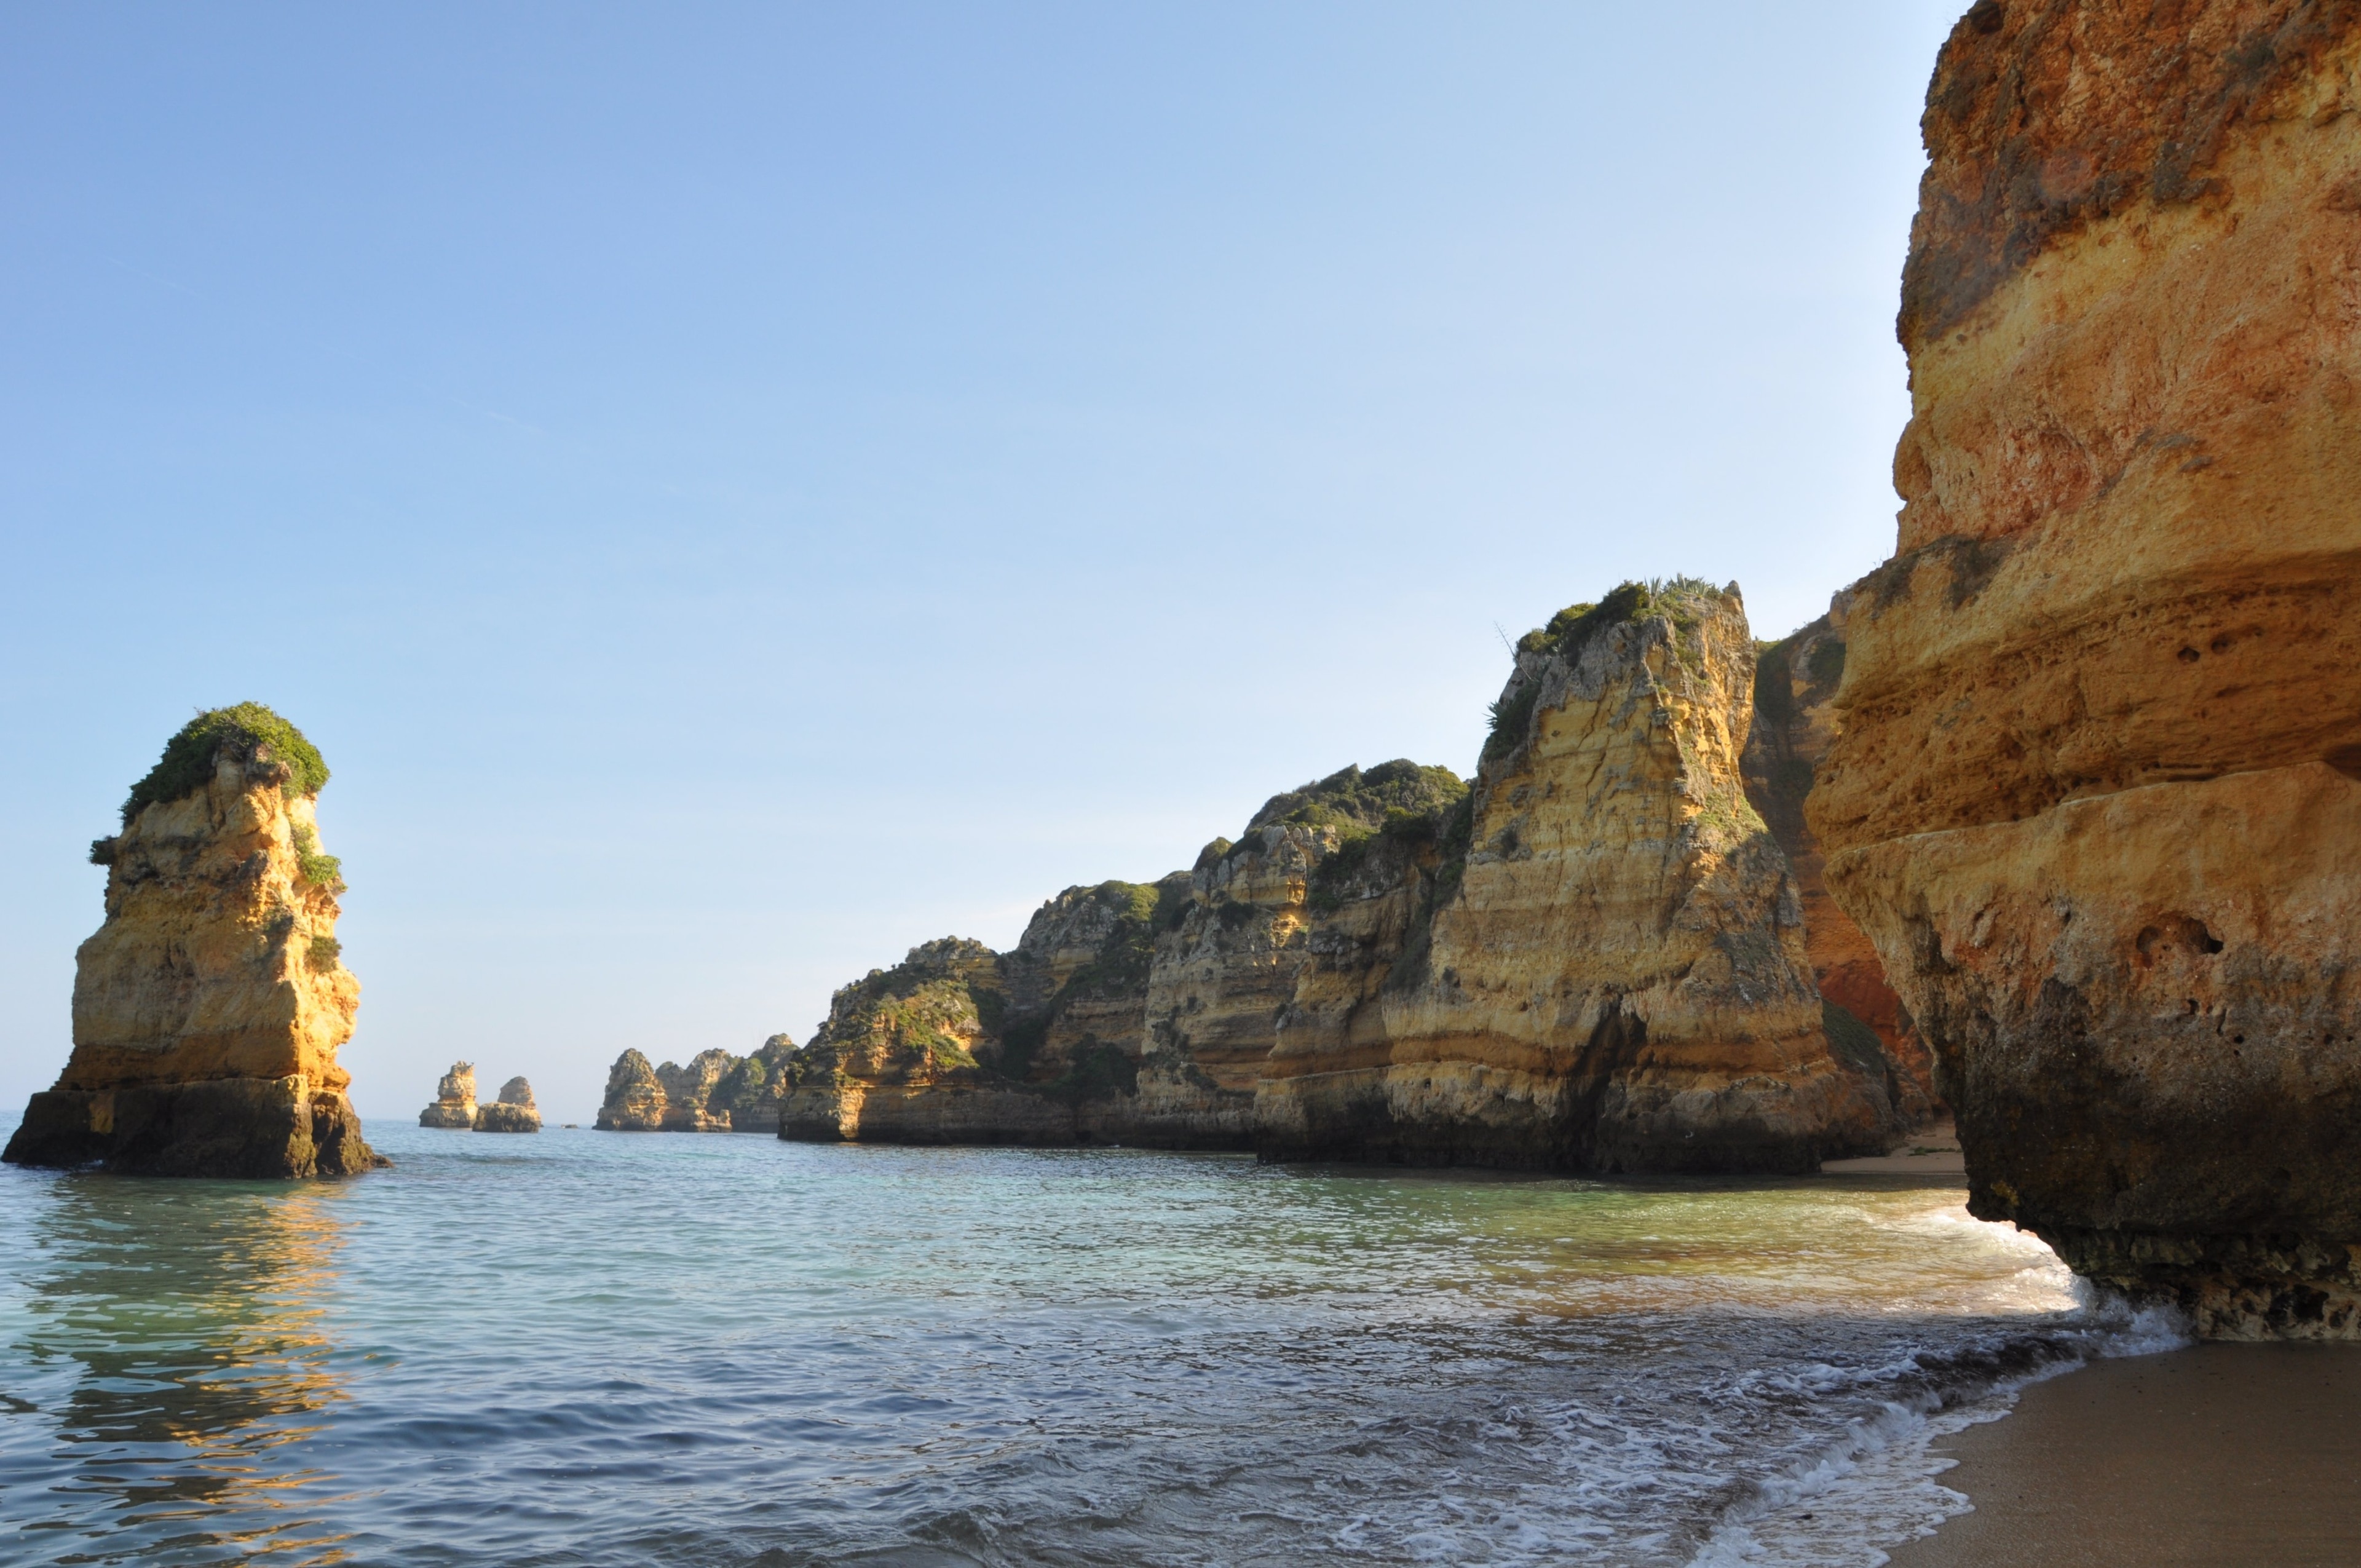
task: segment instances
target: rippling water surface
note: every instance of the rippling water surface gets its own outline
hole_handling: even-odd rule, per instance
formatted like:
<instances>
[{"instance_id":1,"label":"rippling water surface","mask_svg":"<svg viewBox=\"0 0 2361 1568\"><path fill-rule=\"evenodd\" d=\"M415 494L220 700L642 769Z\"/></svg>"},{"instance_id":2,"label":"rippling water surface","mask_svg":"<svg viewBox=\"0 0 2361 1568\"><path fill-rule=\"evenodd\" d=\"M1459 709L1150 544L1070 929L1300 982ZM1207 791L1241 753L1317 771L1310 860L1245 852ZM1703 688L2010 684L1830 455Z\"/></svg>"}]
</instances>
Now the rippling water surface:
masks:
<instances>
[{"instance_id":1,"label":"rippling water surface","mask_svg":"<svg viewBox=\"0 0 2361 1568\"><path fill-rule=\"evenodd\" d=\"M0 1170L0 1561L46 1563L1084 1564L1869 1563L1945 1511L1924 1446L1929 1432L2000 1409L2009 1379L2121 1335L2082 1313L2056 1259L2031 1239L1968 1218L1958 1190L1880 1179L1622 1183L1271 1168L1238 1157L1132 1152L826 1148L752 1136L551 1132L522 1138L370 1125L397 1169L342 1184L183 1183Z\"/></svg>"}]
</instances>

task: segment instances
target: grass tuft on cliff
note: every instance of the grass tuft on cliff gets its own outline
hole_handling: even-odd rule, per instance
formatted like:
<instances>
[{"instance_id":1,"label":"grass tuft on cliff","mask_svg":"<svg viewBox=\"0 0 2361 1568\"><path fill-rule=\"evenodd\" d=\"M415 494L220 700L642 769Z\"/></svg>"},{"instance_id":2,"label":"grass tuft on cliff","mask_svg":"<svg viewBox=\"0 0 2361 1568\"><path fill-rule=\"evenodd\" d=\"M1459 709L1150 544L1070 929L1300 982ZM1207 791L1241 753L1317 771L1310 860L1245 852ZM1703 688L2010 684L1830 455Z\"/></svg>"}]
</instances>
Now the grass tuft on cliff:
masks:
<instances>
[{"instance_id":1,"label":"grass tuft on cliff","mask_svg":"<svg viewBox=\"0 0 2361 1568\"><path fill-rule=\"evenodd\" d=\"M298 795L315 795L329 779L330 772L317 749L291 724L263 704L247 702L200 713L171 738L155 767L133 786L121 812L126 827L149 805L177 801L203 788L213 776L219 754L226 748L241 763L259 759L277 763L287 771L286 789Z\"/></svg>"}]
</instances>

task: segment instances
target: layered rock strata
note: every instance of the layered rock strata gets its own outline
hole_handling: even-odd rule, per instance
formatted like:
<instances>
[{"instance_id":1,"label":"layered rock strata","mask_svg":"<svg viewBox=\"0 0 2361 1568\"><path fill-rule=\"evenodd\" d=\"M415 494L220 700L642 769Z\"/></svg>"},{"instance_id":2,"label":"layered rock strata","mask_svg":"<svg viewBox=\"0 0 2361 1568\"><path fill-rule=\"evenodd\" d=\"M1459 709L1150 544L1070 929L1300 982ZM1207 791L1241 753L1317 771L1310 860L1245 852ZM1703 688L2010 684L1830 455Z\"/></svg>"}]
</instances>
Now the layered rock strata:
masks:
<instances>
[{"instance_id":1,"label":"layered rock strata","mask_svg":"<svg viewBox=\"0 0 2361 1568\"><path fill-rule=\"evenodd\" d=\"M1115 1143L1191 1148L1251 1148L1256 1080L1311 948L1315 868L1341 847L1398 817L1430 823L1465 791L1450 772L1399 761L1366 772L1356 766L1270 799L1238 838L1208 844L1193 870L1146 884L1115 882L1068 889L1041 905L1011 953L951 938L913 949L903 964L839 992L827 1022L796 1059L783 1137L927 1142Z\"/></svg>"},{"instance_id":2,"label":"layered rock strata","mask_svg":"<svg viewBox=\"0 0 2361 1568\"><path fill-rule=\"evenodd\" d=\"M794 1051L793 1040L785 1033L773 1036L753 1053L742 1058L717 1048L697 1054L685 1068L668 1061L656 1067L636 1049L626 1049L613 1064L594 1125L599 1130L774 1133L778 1126L780 1098L785 1085L779 1071Z\"/></svg>"},{"instance_id":3,"label":"layered rock strata","mask_svg":"<svg viewBox=\"0 0 2361 1568\"><path fill-rule=\"evenodd\" d=\"M1885 1094L1904 1125L1916 1125L1944 1110L1933 1080L1933 1060L1866 934L1828 893L1824 852L1804 808L1842 721L1834 701L1845 663L1846 643L1832 618L1826 615L1758 653L1753 721L1741 759L1747 795L1785 855L1801 900L1806 956L1821 995L1830 1047L1851 1062L1882 1076Z\"/></svg>"},{"instance_id":4,"label":"layered rock strata","mask_svg":"<svg viewBox=\"0 0 2361 1568\"><path fill-rule=\"evenodd\" d=\"M1738 762L1752 712L1754 652L1735 593L1683 583L1654 591L1628 584L1604 607L1580 606L1525 641L1474 792L1446 770L1401 762L1343 772L1271 799L1235 840L1215 839L1185 876L1068 890L1041 907L1013 953L947 938L837 993L828 1022L792 1062L783 1137L941 1142L1115 1143L1256 1148L1270 1158L1318 1157L1606 1170L1806 1169L1821 1157L1880 1147L1915 1108L1896 1105L1900 1075L1866 1026L1853 1025L1856 1062L1838 1058L1810 968L1801 902L1782 851L1745 798Z\"/></svg>"},{"instance_id":5,"label":"layered rock strata","mask_svg":"<svg viewBox=\"0 0 2361 1568\"><path fill-rule=\"evenodd\" d=\"M203 713L171 739L156 768L132 789L120 833L94 843L91 859L107 868L104 924L77 951L71 1057L54 1089L34 1095L2 1158L39 1167L102 1164L112 1170L160 1175L280 1178L348 1174L385 1163L366 1146L335 1053L352 1033L359 992L335 935L342 869L319 849L315 801L329 770L301 732L258 704Z\"/></svg>"},{"instance_id":6,"label":"layered rock strata","mask_svg":"<svg viewBox=\"0 0 2361 1568\"><path fill-rule=\"evenodd\" d=\"M477 1106L473 1064L457 1062L439 1080L436 1102L423 1109L418 1118L422 1127L458 1130L469 1130L475 1124Z\"/></svg>"},{"instance_id":7,"label":"layered rock strata","mask_svg":"<svg viewBox=\"0 0 2361 1568\"><path fill-rule=\"evenodd\" d=\"M1473 790L1430 860L1403 848L1349 891L1366 912L1318 966L1336 983L1304 998L1316 1036L1299 1045L1285 1026L1257 1091L1257 1143L1270 1155L1617 1171L1812 1169L1822 1157L1879 1147L1897 1124L1883 1079L1850 1069L1832 1054L1806 948L1801 900L1784 855L1744 795L1740 762L1752 716L1755 650L1736 590L1685 581L1652 587L1627 584L1600 604L1574 606L1521 642Z\"/></svg>"},{"instance_id":8,"label":"layered rock strata","mask_svg":"<svg viewBox=\"0 0 2361 1568\"><path fill-rule=\"evenodd\" d=\"M528 1080L520 1076L512 1078L504 1084L497 1100L478 1107L472 1124L475 1131L495 1133L538 1133L542 1128L542 1121Z\"/></svg>"},{"instance_id":9,"label":"layered rock strata","mask_svg":"<svg viewBox=\"0 0 2361 1568\"><path fill-rule=\"evenodd\" d=\"M1913 414L1894 459L1902 508L1896 557L1845 597L1844 726L1808 806L1834 895L1866 930L1935 1056L1968 1162L1972 1212L2029 1227L2095 1280L2185 1305L2210 1334L2356 1337L2361 1319L2361 9L2294 0L2144 7L1982 1L1943 48L1923 125L1930 158L1905 272L1900 334L1911 365Z\"/></svg>"}]
</instances>

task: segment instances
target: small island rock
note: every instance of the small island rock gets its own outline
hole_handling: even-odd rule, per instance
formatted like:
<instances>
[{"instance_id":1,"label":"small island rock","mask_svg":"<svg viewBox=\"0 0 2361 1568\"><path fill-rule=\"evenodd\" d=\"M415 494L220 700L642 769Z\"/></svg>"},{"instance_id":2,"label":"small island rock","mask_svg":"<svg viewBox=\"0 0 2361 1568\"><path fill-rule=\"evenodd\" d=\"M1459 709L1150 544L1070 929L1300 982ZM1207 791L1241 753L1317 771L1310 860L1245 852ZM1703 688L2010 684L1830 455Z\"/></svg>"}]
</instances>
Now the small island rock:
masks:
<instances>
[{"instance_id":1,"label":"small island rock","mask_svg":"<svg viewBox=\"0 0 2361 1568\"><path fill-rule=\"evenodd\" d=\"M474 1070L471 1063L456 1062L439 1081L436 1102L422 1111L418 1119L420 1126L460 1130L467 1130L473 1125L477 1111Z\"/></svg>"},{"instance_id":2,"label":"small island rock","mask_svg":"<svg viewBox=\"0 0 2361 1568\"><path fill-rule=\"evenodd\" d=\"M473 1128L478 1132L509 1133L538 1133L542 1128L542 1122L528 1081L521 1076L512 1078L502 1087L498 1101L478 1107Z\"/></svg>"}]
</instances>

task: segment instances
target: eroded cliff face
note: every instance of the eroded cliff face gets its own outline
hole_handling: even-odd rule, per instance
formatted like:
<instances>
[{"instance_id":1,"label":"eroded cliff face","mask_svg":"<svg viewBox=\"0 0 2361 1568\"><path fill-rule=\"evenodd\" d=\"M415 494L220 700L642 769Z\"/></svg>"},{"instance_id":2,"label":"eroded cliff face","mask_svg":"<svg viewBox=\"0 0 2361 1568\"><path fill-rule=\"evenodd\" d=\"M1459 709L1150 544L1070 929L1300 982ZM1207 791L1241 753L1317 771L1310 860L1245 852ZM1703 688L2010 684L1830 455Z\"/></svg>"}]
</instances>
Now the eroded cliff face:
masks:
<instances>
[{"instance_id":1,"label":"eroded cliff face","mask_svg":"<svg viewBox=\"0 0 2361 1568\"><path fill-rule=\"evenodd\" d=\"M1891 1110L1830 1054L1804 946L1801 904L1782 852L1744 797L1738 762L1751 716L1754 648L1736 593L1685 582L1653 590L1628 584L1601 606L1576 606L1523 641L1463 818L1443 829L1429 861L1407 843L1367 867L1332 939L1299 1018L1319 1032L1274 1054L1258 1100L1258 1138L1268 1155L1619 1171L1810 1169L1824 1156L1877 1146L1893 1125Z\"/></svg>"},{"instance_id":2,"label":"eroded cliff face","mask_svg":"<svg viewBox=\"0 0 2361 1568\"><path fill-rule=\"evenodd\" d=\"M456 1062L438 1082L436 1101L421 1111L419 1121L420 1126L451 1130L467 1130L474 1126L477 1109L475 1076L472 1063Z\"/></svg>"},{"instance_id":3,"label":"eroded cliff face","mask_svg":"<svg viewBox=\"0 0 2361 1568\"><path fill-rule=\"evenodd\" d=\"M479 1132L517 1134L536 1133L542 1129L542 1120L528 1080L520 1076L510 1079L503 1086L496 1101L478 1106L472 1123L473 1131Z\"/></svg>"},{"instance_id":4,"label":"eroded cliff face","mask_svg":"<svg viewBox=\"0 0 2361 1568\"><path fill-rule=\"evenodd\" d=\"M976 1052L993 1037L985 1019L1004 1016L1006 1003L998 954L972 940L945 938L917 947L892 970L878 970L833 994L829 1018L789 1062L778 1135L799 1141L873 1140L905 1143L1063 1143L1074 1140L1073 1107L1018 1079L984 1068Z\"/></svg>"},{"instance_id":5,"label":"eroded cliff face","mask_svg":"<svg viewBox=\"0 0 2361 1568\"><path fill-rule=\"evenodd\" d=\"M1894 462L1903 507L1896 558L1845 597L1844 727L1809 805L1833 893L1869 934L1935 1055L1968 1159L1973 1212L2026 1224L2096 1279L2184 1303L2213 1334L2361 1334L2360 1001L2354 985L2361 811L2361 10L2295 0L2139 7L1985 3L1957 28L1939 59L1924 124L1929 154L1900 320L1915 407Z\"/></svg>"},{"instance_id":6,"label":"eroded cliff face","mask_svg":"<svg viewBox=\"0 0 2361 1568\"><path fill-rule=\"evenodd\" d=\"M1741 758L1747 795L1785 855L1801 900L1806 956L1820 994L1831 1048L1850 1064L1878 1076L1899 1124L1914 1127L1942 1109L1933 1080L1933 1060L1865 932L1828 893L1824 852L1804 808L1842 723L1834 700L1845 664L1846 642L1830 617L1823 617L1758 653L1753 721Z\"/></svg>"},{"instance_id":7,"label":"eroded cliff face","mask_svg":"<svg viewBox=\"0 0 2361 1568\"><path fill-rule=\"evenodd\" d=\"M103 1163L110 1169L165 1175L277 1177L348 1174L381 1163L364 1142L335 1054L352 1033L359 993L335 935L342 871L319 847L314 806L328 770L297 730L266 708L251 704L201 715L174 738L156 769L134 789L121 832L93 846L93 860L108 867L104 924L77 952L72 1053L54 1089L34 1096L4 1157L14 1163L55 1166Z\"/></svg>"},{"instance_id":8,"label":"eroded cliff face","mask_svg":"<svg viewBox=\"0 0 2361 1568\"><path fill-rule=\"evenodd\" d=\"M1146 884L1117 882L1070 888L1042 905L1014 950L1002 954L956 938L929 944L837 995L829 1022L795 1060L793 1112L781 1126L782 1136L923 1142L1108 1142L1192 1148L1252 1147L1257 1080L1310 951L1323 864L1391 823L1416 818L1432 839L1435 817L1465 791L1449 772L1399 761L1364 772L1356 766L1270 799L1237 840L1215 839L1191 871Z\"/></svg>"},{"instance_id":9,"label":"eroded cliff face","mask_svg":"<svg viewBox=\"0 0 2361 1568\"><path fill-rule=\"evenodd\" d=\"M685 1067L668 1061L657 1067L637 1049L625 1049L613 1064L594 1125L598 1130L775 1133L785 1083L780 1073L796 1047L785 1033L773 1036L755 1052L743 1058L718 1048L699 1053Z\"/></svg>"},{"instance_id":10,"label":"eroded cliff face","mask_svg":"<svg viewBox=\"0 0 2361 1568\"><path fill-rule=\"evenodd\" d=\"M1190 878L1190 898L1159 948L1148 1000L1151 1050L1142 1069L1137 1137L1194 1146L1265 1146L1263 1088L1276 1054L1300 1054L1323 1030L1350 1032L1352 1025L1334 957L1341 931L1362 932L1370 920L1353 893L1370 876L1398 870L1401 844L1433 841L1467 788L1450 770L1398 759L1365 771L1352 767L1270 798L1235 841L1218 839L1205 849ZM1372 963L1389 963L1395 950L1382 943ZM1378 1020L1373 1010L1361 1020L1365 1029Z\"/></svg>"}]
</instances>

